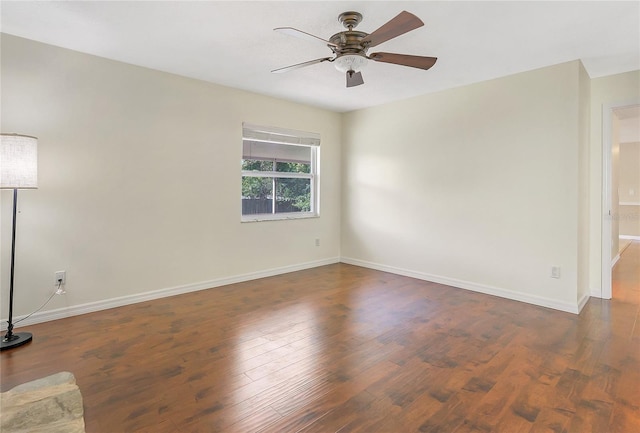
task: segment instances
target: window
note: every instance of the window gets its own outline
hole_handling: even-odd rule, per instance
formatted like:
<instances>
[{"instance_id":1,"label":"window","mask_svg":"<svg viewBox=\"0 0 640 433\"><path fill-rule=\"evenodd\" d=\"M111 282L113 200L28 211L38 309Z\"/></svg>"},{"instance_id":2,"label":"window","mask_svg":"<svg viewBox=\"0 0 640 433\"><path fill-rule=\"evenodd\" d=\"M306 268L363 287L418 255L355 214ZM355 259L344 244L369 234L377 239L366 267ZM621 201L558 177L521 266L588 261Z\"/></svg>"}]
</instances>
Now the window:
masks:
<instances>
[{"instance_id":1,"label":"window","mask_svg":"<svg viewBox=\"0 0 640 433\"><path fill-rule=\"evenodd\" d=\"M243 128L242 178L242 221L253 221L311 217L318 216L318 159L320 139L320 134L251 125L244 123Z\"/></svg>"}]
</instances>

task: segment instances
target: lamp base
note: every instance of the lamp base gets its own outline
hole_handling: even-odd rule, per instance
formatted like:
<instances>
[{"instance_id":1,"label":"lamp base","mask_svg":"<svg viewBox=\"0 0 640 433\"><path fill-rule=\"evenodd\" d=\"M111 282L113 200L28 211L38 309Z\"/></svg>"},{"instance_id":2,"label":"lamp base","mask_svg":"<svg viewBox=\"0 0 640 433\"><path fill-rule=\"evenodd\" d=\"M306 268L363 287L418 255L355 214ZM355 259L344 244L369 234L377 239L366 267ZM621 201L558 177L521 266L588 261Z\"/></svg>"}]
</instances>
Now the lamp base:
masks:
<instances>
[{"instance_id":1,"label":"lamp base","mask_svg":"<svg viewBox=\"0 0 640 433\"><path fill-rule=\"evenodd\" d=\"M33 337L32 333L26 332L13 333L10 339L7 339L5 335L1 341L0 351L1 350L9 349L23 345L31 341Z\"/></svg>"}]
</instances>

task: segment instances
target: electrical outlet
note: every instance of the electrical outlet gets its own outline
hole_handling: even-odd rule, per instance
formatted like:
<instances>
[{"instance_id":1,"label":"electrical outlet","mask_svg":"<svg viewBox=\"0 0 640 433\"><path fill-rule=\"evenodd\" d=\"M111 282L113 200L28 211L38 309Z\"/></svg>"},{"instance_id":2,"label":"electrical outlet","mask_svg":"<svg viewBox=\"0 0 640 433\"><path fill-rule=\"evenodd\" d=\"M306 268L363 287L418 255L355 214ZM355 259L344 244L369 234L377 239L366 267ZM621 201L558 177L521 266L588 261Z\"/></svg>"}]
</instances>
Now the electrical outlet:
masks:
<instances>
[{"instance_id":1,"label":"electrical outlet","mask_svg":"<svg viewBox=\"0 0 640 433\"><path fill-rule=\"evenodd\" d=\"M62 286L66 284L66 271L57 271L55 272L55 276L54 285L56 286L61 285Z\"/></svg>"},{"instance_id":2,"label":"electrical outlet","mask_svg":"<svg viewBox=\"0 0 640 433\"><path fill-rule=\"evenodd\" d=\"M315 240L315 246L318 247L320 246L320 240L321 239L317 238Z\"/></svg>"},{"instance_id":3,"label":"electrical outlet","mask_svg":"<svg viewBox=\"0 0 640 433\"><path fill-rule=\"evenodd\" d=\"M561 268L558 266L552 266L551 271L551 278L554 278L559 279L561 276Z\"/></svg>"}]
</instances>

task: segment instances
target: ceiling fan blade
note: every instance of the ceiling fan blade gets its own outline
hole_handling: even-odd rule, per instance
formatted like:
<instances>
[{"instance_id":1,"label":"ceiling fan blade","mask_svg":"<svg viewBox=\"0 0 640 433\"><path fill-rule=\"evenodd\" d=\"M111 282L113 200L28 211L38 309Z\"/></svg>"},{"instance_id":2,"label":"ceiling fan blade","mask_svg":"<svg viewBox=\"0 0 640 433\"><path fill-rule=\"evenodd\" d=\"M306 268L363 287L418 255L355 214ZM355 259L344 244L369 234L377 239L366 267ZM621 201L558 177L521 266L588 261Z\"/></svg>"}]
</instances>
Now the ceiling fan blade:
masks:
<instances>
[{"instance_id":1,"label":"ceiling fan blade","mask_svg":"<svg viewBox=\"0 0 640 433\"><path fill-rule=\"evenodd\" d=\"M370 59L375 61L395 64L417 68L426 70L431 68L436 62L438 58L430 57L418 56L401 54L378 52L380 53L372 53L369 57Z\"/></svg>"},{"instance_id":2,"label":"ceiling fan blade","mask_svg":"<svg viewBox=\"0 0 640 433\"><path fill-rule=\"evenodd\" d=\"M320 42L324 44L333 47L337 47L337 45L324 39L319 37L297 29L290 27L280 27L273 30L287 35L288 35L308 40L315 42Z\"/></svg>"},{"instance_id":3,"label":"ceiling fan blade","mask_svg":"<svg viewBox=\"0 0 640 433\"><path fill-rule=\"evenodd\" d=\"M327 58L322 58L309 61L297 64L292 65L285 67L276 69L271 71L273 73L281 73L286 72L319 63L326 61L329 61L333 58L329 57L325 57Z\"/></svg>"},{"instance_id":4,"label":"ceiling fan blade","mask_svg":"<svg viewBox=\"0 0 640 433\"><path fill-rule=\"evenodd\" d=\"M346 72L346 88L353 87L364 84L364 81L361 72L356 72L352 70Z\"/></svg>"},{"instance_id":5,"label":"ceiling fan blade","mask_svg":"<svg viewBox=\"0 0 640 433\"><path fill-rule=\"evenodd\" d=\"M416 16L406 11L402 11L402 12L372 33L365 37L362 41L364 43L368 43L368 47L373 47L424 25L424 23Z\"/></svg>"}]
</instances>

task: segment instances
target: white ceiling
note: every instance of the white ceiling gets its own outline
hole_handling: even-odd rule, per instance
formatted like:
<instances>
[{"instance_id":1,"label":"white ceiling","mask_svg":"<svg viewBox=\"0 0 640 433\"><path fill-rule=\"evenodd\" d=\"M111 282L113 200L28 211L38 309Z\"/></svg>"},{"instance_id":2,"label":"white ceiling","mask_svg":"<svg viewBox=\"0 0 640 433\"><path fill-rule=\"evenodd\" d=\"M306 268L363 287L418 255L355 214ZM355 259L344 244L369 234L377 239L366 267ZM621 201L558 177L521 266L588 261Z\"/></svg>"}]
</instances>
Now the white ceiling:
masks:
<instances>
[{"instance_id":1,"label":"white ceiling","mask_svg":"<svg viewBox=\"0 0 640 433\"><path fill-rule=\"evenodd\" d=\"M640 69L640 1L617 2L609 1L592 2L454 1L441 2L423 1L276 1L124 1L120 2L102 1L1 1L1 32L120 61L343 112L482 81L581 58L591 78ZM428 71L370 61L363 73L365 85L346 89L344 75L327 62L282 74L271 74L272 69L332 55L323 45L273 32L274 27L291 26L327 39L344 28L337 21L338 14L348 10L360 11L365 18L356 30L370 33L403 10L415 13L426 25L370 50L439 57L436 65Z\"/></svg>"}]
</instances>

